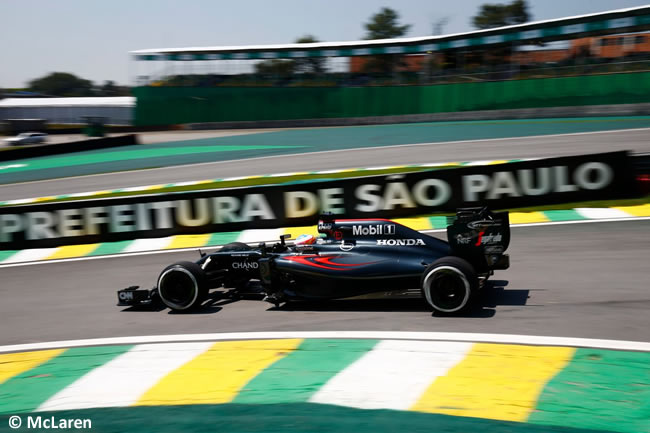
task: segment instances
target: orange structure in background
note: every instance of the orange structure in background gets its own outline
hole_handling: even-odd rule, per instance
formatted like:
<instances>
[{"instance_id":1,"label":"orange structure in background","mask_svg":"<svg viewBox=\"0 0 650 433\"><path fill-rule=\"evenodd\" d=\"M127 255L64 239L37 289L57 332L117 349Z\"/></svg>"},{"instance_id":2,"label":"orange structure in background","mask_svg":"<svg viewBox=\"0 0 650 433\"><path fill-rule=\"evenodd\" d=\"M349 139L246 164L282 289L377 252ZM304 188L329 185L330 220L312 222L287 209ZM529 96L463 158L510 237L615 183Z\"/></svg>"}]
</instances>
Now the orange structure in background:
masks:
<instances>
[{"instance_id":1,"label":"orange structure in background","mask_svg":"<svg viewBox=\"0 0 650 433\"><path fill-rule=\"evenodd\" d=\"M554 63L577 57L608 58L615 58L627 56L634 54L650 54L650 32L642 33L581 38L572 40L570 46L565 49L544 49L516 51L509 60L521 64L533 64ZM416 72L425 70L428 59L432 58L440 60L442 53L437 52L430 55L422 54L402 55L401 64L397 70L407 72ZM361 73L366 72L365 67L369 60L369 56L358 56L350 58L349 68L351 73Z\"/></svg>"},{"instance_id":2,"label":"orange structure in background","mask_svg":"<svg viewBox=\"0 0 650 433\"><path fill-rule=\"evenodd\" d=\"M642 33L622 35L615 35L599 37L590 37L577 39L572 41L571 50L571 54L577 53L581 50L587 50L592 57L607 58L612 58L641 53L650 53L650 32Z\"/></svg>"}]
</instances>

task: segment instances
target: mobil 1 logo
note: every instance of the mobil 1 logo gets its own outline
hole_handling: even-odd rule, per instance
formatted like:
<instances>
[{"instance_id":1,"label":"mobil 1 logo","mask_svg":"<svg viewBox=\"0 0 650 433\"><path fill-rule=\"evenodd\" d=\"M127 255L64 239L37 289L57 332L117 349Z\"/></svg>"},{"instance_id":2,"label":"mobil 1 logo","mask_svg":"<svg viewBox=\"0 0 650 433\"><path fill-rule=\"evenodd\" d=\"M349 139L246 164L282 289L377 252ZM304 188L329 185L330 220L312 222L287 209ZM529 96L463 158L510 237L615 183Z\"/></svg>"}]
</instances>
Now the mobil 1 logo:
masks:
<instances>
[{"instance_id":1,"label":"mobil 1 logo","mask_svg":"<svg viewBox=\"0 0 650 433\"><path fill-rule=\"evenodd\" d=\"M375 225L354 225L352 229L354 236L376 236L395 235L396 231L396 227L395 224L377 224Z\"/></svg>"}]
</instances>

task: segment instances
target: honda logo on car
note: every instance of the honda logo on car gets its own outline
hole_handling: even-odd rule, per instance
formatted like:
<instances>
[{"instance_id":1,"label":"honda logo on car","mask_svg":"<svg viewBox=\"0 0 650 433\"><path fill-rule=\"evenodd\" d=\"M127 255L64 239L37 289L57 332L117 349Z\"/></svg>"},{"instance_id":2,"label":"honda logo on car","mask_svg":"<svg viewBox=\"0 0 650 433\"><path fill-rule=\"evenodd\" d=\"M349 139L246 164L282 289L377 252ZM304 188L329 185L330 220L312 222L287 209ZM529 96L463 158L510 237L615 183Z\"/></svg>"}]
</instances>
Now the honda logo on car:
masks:
<instances>
[{"instance_id":1,"label":"honda logo on car","mask_svg":"<svg viewBox=\"0 0 650 433\"><path fill-rule=\"evenodd\" d=\"M422 245L426 245L422 239L380 239L376 241L377 245L388 246L407 246Z\"/></svg>"},{"instance_id":2,"label":"honda logo on car","mask_svg":"<svg viewBox=\"0 0 650 433\"><path fill-rule=\"evenodd\" d=\"M395 224L381 224L379 225L370 225L366 226L360 225L353 225L353 236L364 236L387 235L395 235Z\"/></svg>"}]
</instances>

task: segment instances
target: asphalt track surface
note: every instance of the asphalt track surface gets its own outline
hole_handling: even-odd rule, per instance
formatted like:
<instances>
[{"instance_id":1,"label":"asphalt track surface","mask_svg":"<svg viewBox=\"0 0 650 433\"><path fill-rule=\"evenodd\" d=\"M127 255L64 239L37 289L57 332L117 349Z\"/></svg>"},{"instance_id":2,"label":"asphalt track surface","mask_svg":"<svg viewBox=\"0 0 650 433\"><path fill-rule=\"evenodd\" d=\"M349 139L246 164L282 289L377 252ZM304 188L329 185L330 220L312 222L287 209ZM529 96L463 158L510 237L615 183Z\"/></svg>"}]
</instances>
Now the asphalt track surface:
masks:
<instances>
[{"instance_id":1,"label":"asphalt track surface","mask_svg":"<svg viewBox=\"0 0 650 433\"><path fill-rule=\"evenodd\" d=\"M435 317L421 300L346 300L315 303L293 303L278 310L260 300L221 301L217 299L212 304L193 314L175 314L168 311L134 311L116 306L116 290L133 284L152 285L163 267L172 262L198 258L197 252L179 252L51 263L1 268L0 313L3 325L0 331L0 345L102 337L248 331L325 331L348 330L469 332L595 338L646 341L650 327L650 297L647 274L650 221L637 221L513 227L511 247L511 269L495 274L492 285L482 297L482 309L465 317Z\"/></svg>"},{"instance_id":2,"label":"asphalt track surface","mask_svg":"<svg viewBox=\"0 0 650 433\"><path fill-rule=\"evenodd\" d=\"M390 144L400 139L391 129L393 135L382 143L379 134L376 142L381 146L352 149L354 142L349 135L367 127L356 127L352 131L341 128L325 128L318 130L281 131L277 133L245 135L220 138L235 140L266 140L270 143L285 136L273 134L300 133L289 146L297 145L305 137L320 136L326 129L331 134L348 134L348 148L322 151L312 150L308 153L294 154L306 149L297 147L281 149L284 155L274 155L262 150L235 153L222 151L224 157L237 158L253 158L199 163L168 167L17 183L6 183L17 181L19 173L0 173L0 200L7 200L158 184L163 184L228 177L291 172L440 162L486 160L560 156L621 150L628 150L636 152L650 152L649 128L608 131L592 131L555 135L548 135L502 138L480 138L463 141L417 141L422 135L413 136L410 144L400 145ZM364 143L375 142L365 129ZM524 136L536 131L529 129L521 132ZM410 128L423 128L419 123Z\"/></svg>"}]
</instances>

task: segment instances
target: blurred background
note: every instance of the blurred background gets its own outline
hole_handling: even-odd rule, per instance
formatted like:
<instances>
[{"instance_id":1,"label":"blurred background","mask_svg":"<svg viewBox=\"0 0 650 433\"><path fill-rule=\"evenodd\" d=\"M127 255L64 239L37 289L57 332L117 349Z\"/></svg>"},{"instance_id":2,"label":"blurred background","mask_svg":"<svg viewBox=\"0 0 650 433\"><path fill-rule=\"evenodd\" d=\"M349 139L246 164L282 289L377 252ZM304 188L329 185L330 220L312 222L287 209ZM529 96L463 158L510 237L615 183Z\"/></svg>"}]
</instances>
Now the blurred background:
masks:
<instances>
[{"instance_id":1,"label":"blurred background","mask_svg":"<svg viewBox=\"0 0 650 433\"><path fill-rule=\"evenodd\" d=\"M439 8L435 3L415 1L390 7L376 1L322 3L316 2L304 7L297 2L255 3L251 11L234 5L226 10L209 2L192 2L180 10L167 3L128 5L82 5L66 0L56 7L37 2L3 3L0 10L8 19L0 31L17 42L5 47L6 68L0 75L0 120L4 120L4 133L13 134L35 128L6 120L40 119L54 130L57 125L82 125L97 121L112 125L155 126L209 122L368 117L529 108L649 103L650 9L641 2L537 2L518 0L498 4L468 1ZM45 10L30 22L20 21L36 3ZM167 42L169 47L147 48L145 43Z\"/></svg>"}]
</instances>

